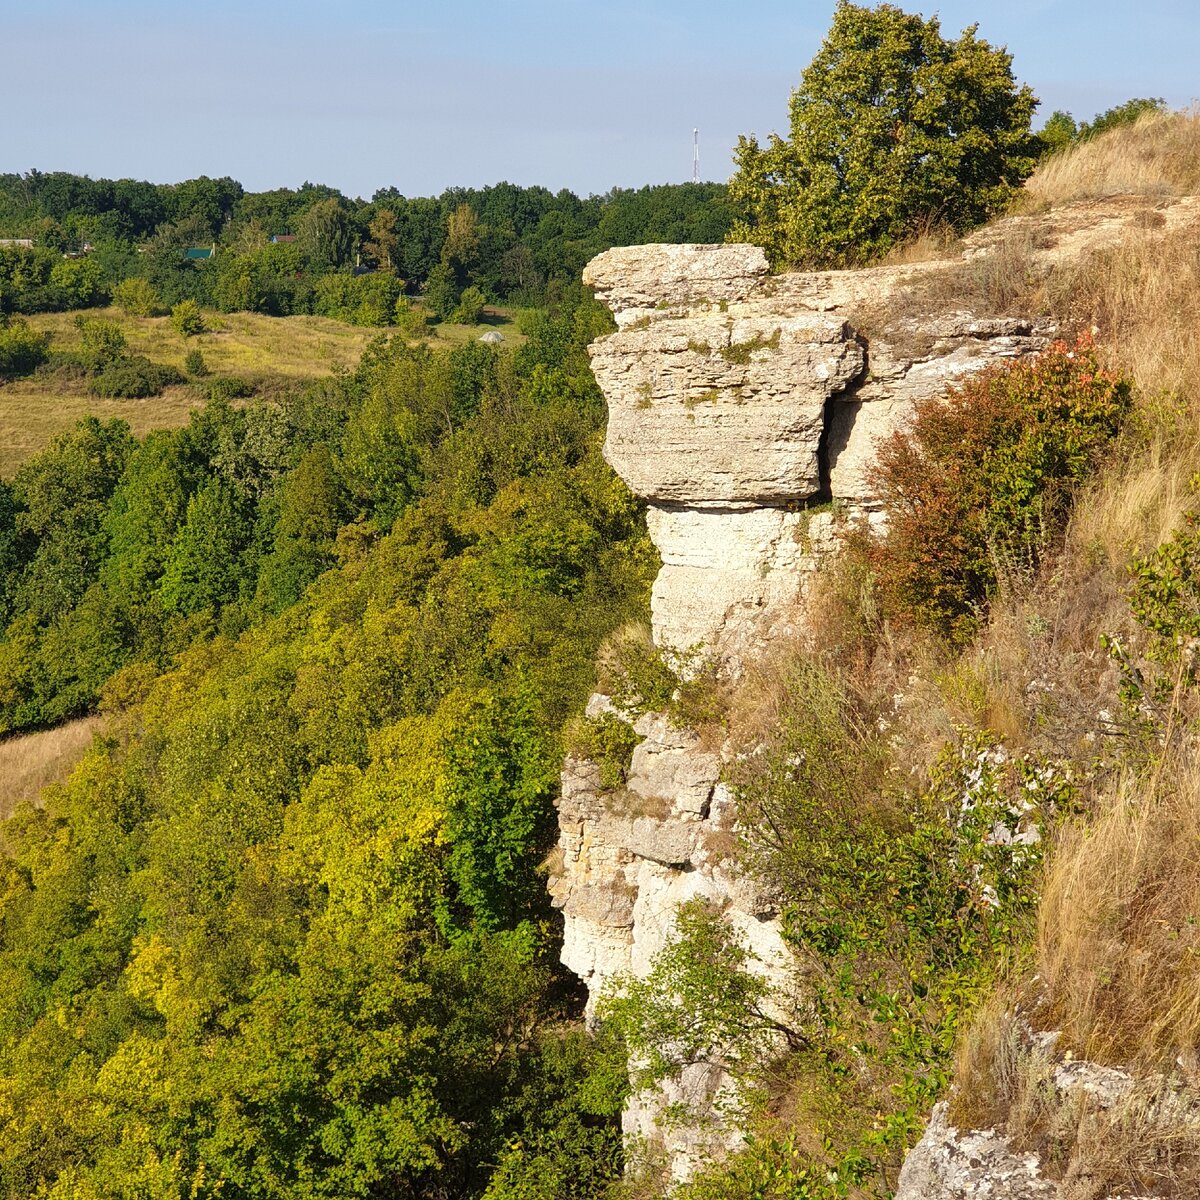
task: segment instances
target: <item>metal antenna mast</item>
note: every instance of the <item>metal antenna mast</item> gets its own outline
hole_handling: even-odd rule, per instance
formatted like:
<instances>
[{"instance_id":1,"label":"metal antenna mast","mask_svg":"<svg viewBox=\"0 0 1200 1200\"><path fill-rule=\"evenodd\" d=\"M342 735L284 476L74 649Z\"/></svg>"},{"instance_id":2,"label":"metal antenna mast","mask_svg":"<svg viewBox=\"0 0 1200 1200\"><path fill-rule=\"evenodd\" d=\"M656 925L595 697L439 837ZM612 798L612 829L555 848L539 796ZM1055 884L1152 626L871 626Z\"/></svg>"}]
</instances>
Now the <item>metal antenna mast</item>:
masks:
<instances>
[{"instance_id":1,"label":"metal antenna mast","mask_svg":"<svg viewBox=\"0 0 1200 1200\"><path fill-rule=\"evenodd\" d=\"M693 159L692 182L698 184L700 181L700 171L699 132L698 128L693 128Z\"/></svg>"}]
</instances>

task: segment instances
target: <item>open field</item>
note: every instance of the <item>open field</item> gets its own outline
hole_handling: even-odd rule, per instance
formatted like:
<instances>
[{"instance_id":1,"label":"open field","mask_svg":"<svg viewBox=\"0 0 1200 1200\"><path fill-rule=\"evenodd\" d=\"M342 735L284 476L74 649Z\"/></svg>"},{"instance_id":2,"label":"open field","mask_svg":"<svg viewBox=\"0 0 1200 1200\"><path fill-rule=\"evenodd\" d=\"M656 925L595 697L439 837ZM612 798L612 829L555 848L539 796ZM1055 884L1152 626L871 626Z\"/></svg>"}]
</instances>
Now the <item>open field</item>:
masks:
<instances>
[{"instance_id":1,"label":"open field","mask_svg":"<svg viewBox=\"0 0 1200 1200\"><path fill-rule=\"evenodd\" d=\"M127 421L136 435L141 436L155 428L174 427L186 424L189 412L203 403L201 395L190 386L171 387L158 397L134 400L104 399L89 395L83 387L31 378L0 386L0 477L10 478L22 464L59 434L87 415L94 415L104 421L117 417Z\"/></svg>"},{"instance_id":2,"label":"open field","mask_svg":"<svg viewBox=\"0 0 1200 1200\"><path fill-rule=\"evenodd\" d=\"M298 382L328 375L336 368L353 368L371 339L394 330L357 327L319 316L273 317L250 313L223 314L205 311L209 332L185 340L175 332L168 317L132 318L116 307L89 309L82 315L116 320L126 336L129 352L182 369L187 351L199 349L212 375L238 375L262 385L269 381ZM160 396L137 400L103 399L90 395L83 382L47 376L35 376L0 385L0 477L8 478L51 439L89 414L104 420L119 417L127 421L136 435L186 424L189 412L204 403L203 391L191 384L167 388ZM489 329L500 329L508 347L525 341L506 311L488 308L480 326L441 324L430 331L435 343L460 344L473 340ZM74 322L79 313L48 313L27 318L33 327L53 333L52 349L71 351L80 345Z\"/></svg>"},{"instance_id":3,"label":"open field","mask_svg":"<svg viewBox=\"0 0 1200 1200\"><path fill-rule=\"evenodd\" d=\"M10 816L17 804L23 801L37 802L43 788L50 784L63 781L91 745L94 734L100 729L101 717L86 717L43 732L13 737L0 741L0 819Z\"/></svg>"},{"instance_id":4,"label":"open field","mask_svg":"<svg viewBox=\"0 0 1200 1200\"><path fill-rule=\"evenodd\" d=\"M115 307L88 310L81 315L116 320L127 337L129 351L182 369L187 352L199 348L212 373L252 376L279 375L295 379L310 378L327 374L336 366L351 367L357 362L364 346L381 331L351 326L324 317L302 316L280 318L251 313L220 314L206 310L203 317L210 331L185 340L173 329L169 317L129 317ZM79 335L73 324L78 313L35 314L28 321L36 328L53 332L53 349L72 350L79 346Z\"/></svg>"}]
</instances>

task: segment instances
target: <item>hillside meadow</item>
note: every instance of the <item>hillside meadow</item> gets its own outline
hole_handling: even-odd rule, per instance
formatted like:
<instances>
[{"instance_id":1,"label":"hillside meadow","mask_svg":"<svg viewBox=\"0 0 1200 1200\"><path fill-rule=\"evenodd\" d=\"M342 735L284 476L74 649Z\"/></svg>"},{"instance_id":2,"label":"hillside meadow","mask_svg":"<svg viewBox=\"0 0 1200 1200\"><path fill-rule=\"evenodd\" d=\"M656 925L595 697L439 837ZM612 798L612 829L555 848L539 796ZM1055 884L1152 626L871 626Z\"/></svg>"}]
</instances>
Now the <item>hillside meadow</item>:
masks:
<instances>
[{"instance_id":1,"label":"hillside meadow","mask_svg":"<svg viewBox=\"0 0 1200 1200\"><path fill-rule=\"evenodd\" d=\"M233 375L248 382L258 394L266 396L355 367L367 345L384 331L318 316L273 317L251 312L204 312L205 332L185 340L175 331L168 316L138 317L110 307L33 315L27 319L35 330L51 333L53 350L71 352L81 345L76 317L116 321L127 339L129 352L183 370L188 352L200 350L211 375ZM160 395L142 399L109 399L89 394L87 382L63 372L50 371L0 383L0 478L11 477L19 465L85 416L126 421L137 438L155 429L177 428L187 423L189 413L206 402L203 381L167 387ZM427 336L449 346L474 341L489 329L499 330L510 347L525 342L510 309L488 307L479 326L442 322L429 326Z\"/></svg>"}]
</instances>

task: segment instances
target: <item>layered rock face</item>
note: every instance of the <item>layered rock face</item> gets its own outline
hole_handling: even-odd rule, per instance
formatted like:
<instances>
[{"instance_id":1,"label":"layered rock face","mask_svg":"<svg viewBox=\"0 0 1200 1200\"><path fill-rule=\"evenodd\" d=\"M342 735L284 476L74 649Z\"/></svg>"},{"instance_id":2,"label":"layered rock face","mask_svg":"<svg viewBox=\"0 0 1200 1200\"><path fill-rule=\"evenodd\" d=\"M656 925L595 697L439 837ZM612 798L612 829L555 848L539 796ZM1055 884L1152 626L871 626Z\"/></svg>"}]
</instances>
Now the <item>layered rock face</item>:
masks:
<instances>
[{"instance_id":1,"label":"layered rock face","mask_svg":"<svg viewBox=\"0 0 1200 1200\"><path fill-rule=\"evenodd\" d=\"M592 345L592 364L610 410L605 456L634 492L647 500L649 529L664 561L651 598L655 641L676 651L714 654L733 666L790 622L815 557L828 543L834 510L870 513L875 506L867 471L877 441L902 425L914 400L942 391L948 382L1001 358L1026 355L1044 347L1052 330L1028 320L982 319L965 312L919 323L919 339L903 320L869 339L855 326L858 318L937 265L771 277L762 250L751 246L637 246L610 250L589 263L583 278L613 310L619 331Z\"/></svg>"},{"instance_id":2,"label":"layered rock face","mask_svg":"<svg viewBox=\"0 0 1200 1200\"><path fill-rule=\"evenodd\" d=\"M664 561L651 596L655 643L686 656L697 649L733 675L771 640L799 626L806 582L834 541L834 523L843 514L881 520L869 473L877 442L904 426L915 402L992 363L1037 353L1055 334L1052 322L993 315L976 271L1021 242L1024 264L1041 272L1151 226L1147 210L1164 232L1200 216L1200 200L1086 201L1054 213L1002 222L968 240L959 258L870 270L770 276L761 250L751 246L646 246L609 250L589 263L583 278L612 310L619 330L591 347L593 367L610 409L605 457L648 506L648 527ZM624 789L605 791L596 764L568 758L559 809L561 862L550 887L564 918L563 961L587 983L591 1013L598 996L621 975L643 975L671 939L678 905L700 895L720 909L752 954L752 966L786 996L792 973L772 900L734 870L735 799L722 781L722 758L661 716L646 715L634 724L640 737ZM631 1141L658 1145L674 1178L686 1178L704 1158L739 1144L738 1099L719 1062L693 1064L656 1094L633 1097L624 1118ZM1049 1194L1040 1173L995 1135L958 1135L940 1109L901 1183L904 1198L985 1196L1016 1200ZM664 1119L676 1103L709 1116L689 1124ZM592 697L591 717L612 709L605 697Z\"/></svg>"},{"instance_id":3,"label":"layered rock face","mask_svg":"<svg viewBox=\"0 0 1200 1200\"><path fill-rule=\"evenodd\" d=\"M598 766L584 759L566 759L559 810L561 867L551 883L552 898L566 916L562 961L588 985L590 1018L605 987L623 975L645 976L655 957L672 939L678 906L699 897L718 907L752 956L751 966L779 988L786 987L788 955L780 935L775 909L754 883L732 871L729 856L736 816L732 793L720 780L720 757L701 748L694 734L675 728L666 717L649 713L634 723L643 740L636 748L624 787L613 792L602 788ZM623 1115L623 1128L635 1153L648 1148L678 1180L688 1178L697 1165L740 1142L738 1093L719 1061L692 1062L654 1094L636 1094ZM612 709L604 697L594 697L588 711L593 717ZM683 1119L663 1120L672 1107L688 1113Z\"/></svg>"},{"instance_id":4,"label":"layered rock face","mask_svg":"<svg viewBox=\"0 0 1200 1200\"><path fill-rule=\"evenodd\" d=\"M605 456L633 491L648 502L648 528L664 562L651 595L655 643L685 657L700 652L734 674L764 643L794 626L807 578L831 542L836 510L871 516L875 509L867 471L876 440L902 425L915 399L943 390L948 381L1002 358L1031 354L1046 344L1050 331L1031 322L980 319L964 312L921 325L919 338L901 321L885 337L863 337L855 319L927 268L771 277L758 247L735 246L649 246L608 251L590 263L583 278L613 310L619 331L592 345L592 364L610 410ZM789 957L771 899L733 867L736 815L733 795L721 781L722 759L660 714L633 722L641 739L622 789L604 790L596 764L568 758L559 806L561 863L550 889L564 916L563 961L588 984L590 1015L600 994L622 976L642 976L672 939L678 906L700 896L719 908L775 991L787 994ZM719 1061L691 1063L653 1095L634 1096L623 1117L630 1144L656 1150L675 1179L687 1178L698 1164L741 1141L737 1088ZM614 711L606 697L595 696L588 709L592 718ZM681 1108L693 1116L682 1121L665 1118Z\"/></svg>"}]
</instances>

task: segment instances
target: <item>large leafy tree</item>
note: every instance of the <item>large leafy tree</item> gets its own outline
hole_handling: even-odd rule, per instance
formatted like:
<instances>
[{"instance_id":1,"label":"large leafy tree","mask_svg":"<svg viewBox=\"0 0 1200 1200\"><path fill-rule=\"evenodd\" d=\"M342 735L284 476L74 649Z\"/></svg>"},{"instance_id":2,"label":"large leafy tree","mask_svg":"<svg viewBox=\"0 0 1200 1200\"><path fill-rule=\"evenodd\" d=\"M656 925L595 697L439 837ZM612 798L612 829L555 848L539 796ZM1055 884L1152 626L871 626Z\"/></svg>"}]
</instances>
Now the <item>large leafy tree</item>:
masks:
<instances>
[{"instance_id":1,"label":"large leafy tree","mask_svg":"<svg viewBox=\"0 0 1200 1200\"><path fill-rule=\"evenodd\" d=\"M1033 167L1038 147L1029 127L1036 100L1029 87L1015 84L1009 53L978 38L973 25L952 41L943 38L937 18L923 19L888 3L871 8L840 0L831 29L790 101L790 138L773 135L764 149L754 136L741 136L734 155L738 168L729 188L743 215L730 237L762 244L776 264L815 266L846 265L870 260L920 228L940 224L960 231L1002 210Z\"/></svg>"}]
</instances>

